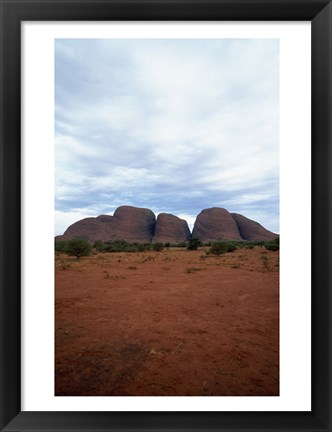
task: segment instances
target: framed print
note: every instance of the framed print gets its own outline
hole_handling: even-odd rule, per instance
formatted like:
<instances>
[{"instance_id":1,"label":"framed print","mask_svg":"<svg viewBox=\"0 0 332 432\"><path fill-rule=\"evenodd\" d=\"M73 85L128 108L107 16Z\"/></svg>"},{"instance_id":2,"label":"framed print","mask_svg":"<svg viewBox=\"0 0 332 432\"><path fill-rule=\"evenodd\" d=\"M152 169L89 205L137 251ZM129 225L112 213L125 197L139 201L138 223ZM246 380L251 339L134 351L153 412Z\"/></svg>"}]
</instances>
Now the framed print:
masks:
<instances>
[{"instance_id":1,"label":"framed print","mask_svg":"<svg viewBox=\"0 0 332 432\"><path fill-rule=\"evenodd\" d=\"M331 431L330 400L331 301L330 294L331 166L331 5L329 1L206 2L130 1L1 1L1 373L1 430L306 430Z\"/></svg>"}]
</instances>

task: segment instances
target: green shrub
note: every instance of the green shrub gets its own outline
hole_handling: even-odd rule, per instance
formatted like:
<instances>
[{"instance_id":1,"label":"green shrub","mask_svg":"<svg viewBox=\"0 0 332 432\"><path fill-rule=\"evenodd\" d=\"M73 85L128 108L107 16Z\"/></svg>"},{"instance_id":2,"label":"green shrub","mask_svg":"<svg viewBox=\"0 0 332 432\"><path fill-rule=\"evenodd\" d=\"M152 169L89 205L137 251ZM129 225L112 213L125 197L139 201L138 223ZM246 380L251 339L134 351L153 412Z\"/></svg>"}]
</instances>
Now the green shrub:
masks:
<instances>
[{"instance_id":1,"label":"green shrub","mask_svg":"<svg viewBox=\"0 0 332 432\"><path fill-rule=\"evenodd\" d=\"M158 252L163 250L164 248L164 244L160 242L157 242L152 244L152 248L154 251L158 251Z\"/></svg>"},{"instance_id":2,"label":"green shrub","mask_svg":"<svg viewBox=\"0 0 332 432\"><path fill-rule=\"evenodd\" d=\"M274 251L278 251L279 249L279 244L272 242L267 242L265 243L265 247L267 250Z\"/></svg>"},{"instance_id":3,"label":"green shrub","mask_svg":"<svg viewBox=\"0 0 332 432\"><path fill-rule=\"evenodd\" d=\"M197 250L200 245L201 247L201 242L200 240L196 238L192 238L189 242L189 244L187 246L187 250Z\"/></svg>"},{"instance_id":4,"label":"green shrub","mask_svg":"<svg viewBox=\"0 0 332 432\"><path fill-rule=\"evenodd\" d=\"M114 241L109 241L105 243L103 250L105 252L137 252L137 247L135 244L131 244L123 240L112 240Z\"/></svg>"},{"instance_id":5,"label":"green shrub","mask_svg":"<svg viewBox=\"0 0 332 432\"><path fill-rule=\"evenodd\" d=\"M235 242L231 241L230 240L227 244L228 252L232 252L237 249L237 244Z\"/></svg>"},{"instance_id":6,"label":"green shrub","mask_svg":"<svg viewBox=\"0 0 332 432\"><path fill-rule=\"evenodd\" d=\"M82 239L72 239L67 242L66 245L64 252L65 252L69 255L76 256L79 261L81 257L90 255L92 248L92 244L86 240Z\"/></svg>"},{"instance_id":7,"label":"green shrub","mask_svg":"<svg viewBox=\"0 0 332 432\"><path fill-rule=\"evenodd\" d=\"M210 253L218 256L227 252L228 252L228 246L227 242L225 242L219 241L221 242L215 242L211 243L211 246L209 250Z\"/></svg>"},{"instance_id":8,"label":"green shrub","mask_svg":"<svg viewBox=\"0 0 332 432\"><path fill-rule=\"evenodd\" d=\"M94 248L99 252L103 252L105 247L105 243L103 241L99 240L96 240L94 244Z\"/></svg>"},{"instance_id":9,"label":"green shrub","mask_svg":"<svg viewBox=\"0 0 332 432\"><path fill-rule=\"evenodd\" d=\"M135 245L137 252L143 252L147 249L145 249L145 245L141 243L139 243L135 244Z\"/></svg>"},{"instance_id":10,"label":"green shrub","mask_svg":"<svg viewBox=\"0 0 332 432\"><path fill-rule=\"evenodd\" d=\"M176 247L185 248L187 247L187 242L180 242L175 245Z\"/></svg>"},{"instance_id":11,"label":"green shrub","mask_svg":"<svg viewBox=\"0 0 332 432\"><path fill-rule=\"evenodd\" d=\"M150 251L151 249L151 243L145 243L143 244L144 248L144 251Z\"/></svg>"},{"instance_id":12,"label":"green shrub","mask_svg":"<svg viewBox=\"0 0 332 432\"><path fill-rule=\"evenodd\" d=\"M279 249L279 237L276 237L274 240L265 242L265 244L264 245L267 250L276 251L280 250Z\"/></svg>"}]
</instances>

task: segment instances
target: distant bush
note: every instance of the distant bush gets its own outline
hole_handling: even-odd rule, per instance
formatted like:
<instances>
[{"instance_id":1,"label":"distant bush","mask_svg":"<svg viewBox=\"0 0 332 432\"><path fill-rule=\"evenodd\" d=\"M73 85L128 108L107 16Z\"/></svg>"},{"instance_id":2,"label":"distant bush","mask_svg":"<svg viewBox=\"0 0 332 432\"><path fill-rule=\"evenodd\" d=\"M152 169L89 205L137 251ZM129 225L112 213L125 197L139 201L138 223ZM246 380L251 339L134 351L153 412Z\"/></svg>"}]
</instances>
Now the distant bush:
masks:
<instances>
[{"instance_id":1,"label":"distant bush","mask_svg":"<svg viewBox=\"0 0 332 432\"><path fill-rule=\"evenodd\" d=\"M267 250L274 251L278 251L279 249L279 243L277 243L273 241L271 242L267 242L265 243L265 247Z\"/></svg>"},{"instance_id":2,"label":"distant bush","mask_svg":"<svg viewBox=\"0 0 332 432\"><path fill-rule=\"evenodd\" d=\"M98 252L142 252L151 250L151 243L140 243L136 242L134 243L130 243L124 240L112 240L105 242L99 241L95 242L94 246Z\"/></svg>"},{"instance_id":3,"label":"distant bush","mask_svg":"<svg viewBox=\"0 0 332 432\"><path fill-rule=\"evenodd\" d=\"M265 243L264 241L257 241L256 244L258 246L263 247Z\"/></svg>"},{"instance_id":4,"label":"distant bush","mask_svg":"<svg viewBox=\"0 0 332 432\"><path fill-rule=\"evenodd\" d=\"M227 242L217 241L219 242L212 242L209 251L210 253L216 255L220 255L228 252L228 246Z\"/></svg>"},{"instance_id":5,"label":"distant bush","mask_svg":"<svg viewBox=\"0 0 332 432\"><path fill-rule=\"evenodd\" d=\"M200 240L196 238L192 238L189 242L187 246L187 250L197 250L200 245L201 247L201 243L202 244Z\"/></svg>"},{"instance_id":6,"label":"distant bush","mask_svg":"<svg viewBox=\"0 0 332 432\"><path fill-rule=\"evenodd\" d=\"M211 242L211 244L210 248L207 252L208 254L210 253L216 255L220 255L224 253L231 252L235 251L238 247L238 246L237 242L233 241L219 241L215 242Z\"/></svg>"},{"instance_id":7,"label":"distant bush","mask_svg":"<svg viewBox=\"0 0 332 432\"><path fill-rule=\"evenodd\" d=\"M102 252L104 249L105 245L103 241L99 240L97 240L96 242L95 240L94 247L98 252Z\"/></svg>"},{"instance_id":8,"label":"distant bush","mask_svg":"<svg viewBox=\"0 0 332 432\"><path fill-rule=\"evenodd\" d=\"M180 242L173 245L176 247L183 248L185 248L187 247L187 242Z\"/></svg>"},{"instance_id":9,"label":"distant bush","mask_svg":"<svg viewBox=\"0 0 332 432\"><path fill-rule=\"evenodd\" d=\"M227 243L227 250L228 252L232 252L236 250L238 247L236 242L230 241L228 242Z\"/></svg>"},{"instance_id":10,"label":"distant bush","mask_svg":"<svg viewBox=\"0 0 332 432\"><path fill-rule=\"evenodd\" d=\"M82 239L73 239L68 241L67 240L64 250L64 252L68 254L69 255L76 256L79 261L81 257L90 255L92 248L92 244L86 240Z\"/></svg>"},{"instance_id":11,"label":"distant bush","mask_svg":"<svg viewBox=\"0 0 332 432\"><path fill-rule=\"evenodd\" d=\"M162 251L164 248L164 244L160 242L157 242L152 244L152 249L155 251Z\"/></svg>"},{"instance_id":12,"label":"distant bush","mask_svg":"<svg viewBox=\"0 0 332 432\"><path fill-rule=\"evenodd\" d=\"M244 246L245 249L253 249L257 244L257 242L251 241L247 241Z\"/></svg>"},{"instance_id":13,"label":"distant bush","mask_svg":"<svg viewBox=\"0 0 332 432\"><path fill-rule=\"evenodd\" d=\"M135 243L134 245L135 247L137 252L144 252L146 249L144 244L140 243Z\"/></svg>"},{"instance_id":14,"label":"distant bush","mask_svg":"<svg viewBox=\"0 0 332 432\"><path fill-rule=\"evenodd\" d=\"M185 272L189 274L195 273L196 272L201 271L204 269L197 267L188 267L190 268L186 268Z\"/></svg>"}]
</instances>

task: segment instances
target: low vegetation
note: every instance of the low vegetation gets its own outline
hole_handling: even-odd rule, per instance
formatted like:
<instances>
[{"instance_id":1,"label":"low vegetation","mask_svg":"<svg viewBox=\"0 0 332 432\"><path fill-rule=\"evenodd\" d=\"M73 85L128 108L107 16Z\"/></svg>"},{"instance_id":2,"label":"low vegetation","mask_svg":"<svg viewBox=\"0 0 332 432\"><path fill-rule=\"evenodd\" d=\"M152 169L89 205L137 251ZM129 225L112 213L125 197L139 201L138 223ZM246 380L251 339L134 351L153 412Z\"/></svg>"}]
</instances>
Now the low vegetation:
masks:
<instances>
[{"instance_id":1,"label":"low vegetation","mask_svg":"<svg viewBox=\"0 0 332 432\"><path fill-rule=\"evenodd\" d=\"M279 236L274 241L267 241L217 241L204 243L198 239L194 238L187 242L180 242L175 244L158 242L154 243L143 243L135 242L131 243L123 240L111 240L106 242L99 240L93 243L85 239L78 238L66 241L59 241L55 242L55 250L56 254L65 253L69 255L76 256L78 260L83 256L89 255L93 249L98 252L132 252L161 251L165 249L176 248L184 248L190 251L195 251L201 247L208 248L205 254L219 255L232 252L238 249L252 249L257 246L270 251L279 251Z\"/></svg>"},{"instance_id":2,"label":"low vegetation","mask_svg":"<svg viewBox=\"0 0 332 432\"><path fill-rule=\"evenodd\" d=\"M83 239L73 239L68 241L67 241L65 245L63 247L63 252L67 253L68 255L75 256L79 261L81 257L90 255L90 254L92 250L92 244L87 241Z\"/></svg>"},{"instance_id":3,"label":"low vegetation","mask_svg":"<svg viewBox=\"0 0 332 432\"><path fill-rule=\"evenodd\" d=\"M199 239L195 238L191 238L189 242L186 247L187 247L188 250L197 250L199 246L203 245L202 244L202 243Z\"/></svg>"}]
</instances>

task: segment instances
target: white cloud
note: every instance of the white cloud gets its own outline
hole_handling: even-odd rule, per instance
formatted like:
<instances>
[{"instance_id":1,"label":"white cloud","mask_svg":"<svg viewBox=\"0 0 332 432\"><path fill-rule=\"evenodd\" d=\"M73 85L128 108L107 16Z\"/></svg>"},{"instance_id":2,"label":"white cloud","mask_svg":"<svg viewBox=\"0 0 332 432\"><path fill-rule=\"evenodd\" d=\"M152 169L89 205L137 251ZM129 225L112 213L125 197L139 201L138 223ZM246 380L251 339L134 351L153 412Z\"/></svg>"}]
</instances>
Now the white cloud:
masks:
<instances>
[{"instance_id":1,"label":"white cloud","mask_svg":"<svg viewBox=\"0 0 332 432\"><path fill-rule=\"evenodd\" d=\"M245 203L247 196L264 196L264 202L271 200L271 206L263 210L266 220L273 220L274 230L278 220L278 145L279 141L278 62L278 41L274 40L117 40L61 40L56 43L56 195L57 220L62 212L70 214L73 209L81 208L85 215L92 209L99 211L113 209L114 203L138 205L176 214L186 214L192 218L202 208L215 205L216 201ZM260 200L254 200L259 207Z\"/></svg>"}]
</instances>

